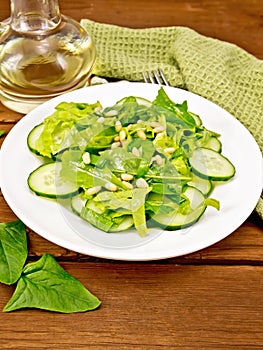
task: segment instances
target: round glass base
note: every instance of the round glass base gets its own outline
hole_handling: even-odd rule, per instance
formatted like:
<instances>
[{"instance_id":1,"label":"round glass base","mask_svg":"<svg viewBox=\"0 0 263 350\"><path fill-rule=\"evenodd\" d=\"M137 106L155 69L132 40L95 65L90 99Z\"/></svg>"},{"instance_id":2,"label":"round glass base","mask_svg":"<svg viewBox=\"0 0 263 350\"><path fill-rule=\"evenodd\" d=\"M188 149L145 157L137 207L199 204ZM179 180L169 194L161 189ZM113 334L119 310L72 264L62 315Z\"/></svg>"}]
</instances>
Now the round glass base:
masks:
<instances>
[{"instance_id":1,"label":"round glass base","mask_svg":"<svg viewBox=\"0 0 263 350\"><path fill-rule=\"evenodd\" d=\"M26 114L28 113L41 104L53 98L68 92L81 88L85 87L90 85L90 78L86 79L88 80L83 81L72 89L54 94L45 95L39 96L22 95L18 96L11 95L3 91L0 91L0 102L6 107L14 111L22 114Z\"/></svg>"}]
</instances>

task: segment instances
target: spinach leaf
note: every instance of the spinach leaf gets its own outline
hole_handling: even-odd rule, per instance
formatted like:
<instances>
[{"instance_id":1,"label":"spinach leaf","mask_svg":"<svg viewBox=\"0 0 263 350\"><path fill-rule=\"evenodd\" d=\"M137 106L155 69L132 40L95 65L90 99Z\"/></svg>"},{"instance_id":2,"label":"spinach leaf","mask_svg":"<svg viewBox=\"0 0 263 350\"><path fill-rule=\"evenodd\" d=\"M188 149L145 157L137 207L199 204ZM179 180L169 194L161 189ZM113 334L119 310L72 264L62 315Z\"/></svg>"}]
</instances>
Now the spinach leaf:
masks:
<instances>
[{"instance_id":1,"label":"spinach leaf","mask_svg":"<svg viewBox=\"0 0 263 350\"><path fill-rule=\"evenodd\" d=\"M4 130L0 130L0 137L6 132Z\"/></svg>"},{"instance_id":2,"label":"spinach leaf","mask_svg":"<svg viewBox=\"0 0 263 350\"><path fill-rule=\"evenodd\" d=\"M188 111L188 107L186 101L181 104L177 104L172 101L168 96L162 87L160 89L156 98L153 103L153 104L164 108L175 114L174 115L175 119L179 118L186 124L191 126L195 126L196 124L195 120L192 116Z\"/></svg>"},{"instance_id":3,"label":"spinach leaf","mask_svg":"<svg viewBox=\"0 0 263 350\"><path fill-rule=\"evenodd\" d=\"M16 289L13 295L3 310L4 312L8 312L23 308L37 308L51 311L67 313L82 312L95 309L100 305L99 299L92 294L76 279L67 273L56 261L50 254L45 254L36 262L27 264L24 268L21 276L18 281Z\"/></svg>"},{"instance_id":4,"label":"spinach leaf","mask_svg":"<svg viewBox=\"0 0 263 350\"><path fill-rule=\"evenodd\" d=\"M7 284L12 284L16 282L20 276L27 257L27 242L25 226L19 219L17 221L5 223L0 223L0 282Z\"/></svg>"},{"instance_id":5,"label":"spinach leaf","mask_svg":"<svg viewBox=\"0 0 263 350\"><path fill-rule=\"evenodd\" d=\"M118 115L119 121L120 119L123 126L127 125L131 123L136 123L136 122L138 119L136 112L138 108L138 103L136 102L136 98L132 96L130 96L124 100L120 108L117 107L119 106L114 106L113 109L115 109L118 111Z\"/></svg>"}]
</instances>

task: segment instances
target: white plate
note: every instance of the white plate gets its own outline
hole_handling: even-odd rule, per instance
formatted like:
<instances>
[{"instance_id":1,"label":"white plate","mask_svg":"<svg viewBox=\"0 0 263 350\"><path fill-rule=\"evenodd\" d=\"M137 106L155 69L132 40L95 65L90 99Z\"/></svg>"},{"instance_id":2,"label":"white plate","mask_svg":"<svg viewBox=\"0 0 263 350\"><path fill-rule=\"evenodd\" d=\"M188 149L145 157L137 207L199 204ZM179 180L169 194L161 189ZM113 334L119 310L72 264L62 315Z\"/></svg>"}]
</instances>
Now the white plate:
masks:
<instances>
[{"instance_id":1,"label":"white plate","mask_svg":"<svg viewBox=\"0 0 263 350\"><path fill-rule=\"evenodd\" d=\"M172 87L165 87L166 91L172 100L180 103L187 99L190 110L200 115L206 127L221 134L221 139L223 146L223 154L233 162L236 168L236 174L233 180L221 186L217 186L212 196L221 202L221 208L219 212L212 208L207 209L201 220L188 229L180 231L159 231L153 235L153 239L143 241L139 240L135 231L125 234L116 235L117 244L96 244L90 239L84 239L78 231L79 218L64 211L56 202L38 197L31 193L27 185L27 175L42 162L27 149L27 136L32 127L39 123L47 116L51 114L57 104L62 101L85 102L92 103L98 100L106 107L112 105L118 100L125 96L134 95L153 100L158 92L159 86L150 84L121 82L94 86L74 91L53 99L38 107L23 118L15 125L3 143L0 155L0 177L2 192L7 202L16 215L29 227L37 233L48 240L65 248L81 253L93 256L111 259L140 261L161 259L183 255L205 248L221 240L230 234L242 224L254 209L260 196L262 185L262 157L258 146L254 139L245 127L226 111L216 105L197 95ZM98 230L85 223L89 238L96 234ZM99 231L103 243L103 237L108 241L110 235ZM125 244L125 239L129 240L129 236L136 237L135 241Z\"/></svg>"}]
</instances>

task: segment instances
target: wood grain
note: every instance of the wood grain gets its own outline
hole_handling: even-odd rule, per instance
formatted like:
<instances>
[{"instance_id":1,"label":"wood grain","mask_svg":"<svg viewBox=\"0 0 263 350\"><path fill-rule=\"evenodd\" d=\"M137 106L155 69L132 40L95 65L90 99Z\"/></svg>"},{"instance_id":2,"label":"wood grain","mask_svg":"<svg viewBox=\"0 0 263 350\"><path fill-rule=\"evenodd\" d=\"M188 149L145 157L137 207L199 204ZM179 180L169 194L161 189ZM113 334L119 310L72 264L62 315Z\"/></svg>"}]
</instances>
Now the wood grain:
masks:
<instances>
[{"instance_id":1,"label":"wood grain","mask_svg":"<svg viewBox=\"0 0 263 350\"><path fill-rule=\"evenodd\" d=\"M210 247L185 256L155 262L133 263L105 260L84 255L60 247L44 239L28 228L29 261L35 261L44 253L51 253L67 271L82 282L92 292L101 299L103 305L97 310L85 313L66 315L37 310L23 310L11 313L0 313L0 349L28 350L43 349L61 350L112 349L145 349L149 350L166 349L201 350L263 350L263 281L263 223L254 212L236 231L226 238ZM150 0L146 1L120 0L107 0L85 1L59 0L61 11L77 20L84 18L134 28L142 28L156 26L189 26L204 35L231 42L243 48L258 58L263 60L263 0ZM11 111L0 105L0 128L7 132L0 140L0 146L6 135L23 116ZM17 220L0 193L0 222ZM15 286L0 285L0 311L11 297ZM0 0L0 20L9 16L9 0Z\"/></svg>"},{"instance_id":2,"label":"wood grain","mask_svg":"<svg viewBox=\"0 0 263 350\"><path fill-rule=\"evenodd\" d=\"M59 0L61 12L78 20L85 18L97 21L135 28L141 28L157 26L187 26L197 31L202 34L234 43L245 49L259 58L263 58L262 48L263 14L263 5L261 0L194 0L190 1L180 0L168 0L164 1L154 0L142 1L124 0L109 0L81 1ZM1 0L0 5L0 20L9 16L9 0Z\"/></svg>"},{"instance_id":3,"label":"wood grain","mask_svg":"<svg viewBox=\"0 0 263 350\"><path fill-rule=\"evenodd\" d=\"M174 266L165 264L83 263L63 263L62 265L66 270L77 278L103 301L100 309L82 314L62 315L36 310L25 310L2 315L1 332L1 349L159 349L177 349L214 350L218 349L259 350L263 349L263 302L257 298L262 294L262 279L263 267L237 266ZM4 287L0 289L0 303L3 307L12 293L12 288Z\"/></svg>"}]
</instances>

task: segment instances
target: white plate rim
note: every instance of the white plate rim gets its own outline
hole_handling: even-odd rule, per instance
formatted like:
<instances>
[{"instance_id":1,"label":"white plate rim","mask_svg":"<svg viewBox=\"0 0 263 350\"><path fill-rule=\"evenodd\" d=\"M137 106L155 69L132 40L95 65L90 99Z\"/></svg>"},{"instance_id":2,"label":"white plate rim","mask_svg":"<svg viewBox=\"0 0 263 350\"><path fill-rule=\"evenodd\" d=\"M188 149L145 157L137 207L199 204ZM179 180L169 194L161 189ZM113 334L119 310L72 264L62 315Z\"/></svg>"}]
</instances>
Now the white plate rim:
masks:
<instances>
[{"instance_id":1,"label":"white plate rim","mask_svg":"<svg viewBox=\"0 0 263 350\"><path fill-rule=\"evenodd\" d=\"M60 246L86 255L115 260L139 261L158 260L186 255L215 244L229 235L243 223L255 208L262 189L262 155L256 142L248 130L234 117L222 108L200 96L178 88L170 87L163 87L169 96L176 102L188 101L190 111L199 113L206 127L209 122L215 131L222 130L223 142L223 154L230 157L237 168L236 178L226 186L227 196L223 195L223 211L216 213L209 209L202 219L190 228L188 232L184 235L177 231L171 232L164 231L160 236L144 245L138 247L122 249L111 249L97 245L85 240L74 232L60 219L56 222L42 219L39 209L49 212L50 209L57 221L59 212L53 203L34 196L29 190L25 182L25 176L40 162L28 150L26 144L26 138L29 131L54 109L57 104L62 101L73 101L94 102L99 99L105 107L123 97L130 95L135 95L151 99L156 96L159 86L151 84L128 82L119 82L93 86L73 91L53 99L41 105L25 116L12 128L3 143L0 153L0 182L3 195L6 201L15 214L30 228L44 238ZM25 169L15 162L18 155L26 164ZM243 153L242 160L234 148L240 142L242 143L238 146ZM55 226L64 231L66 236L58 235L55 231ZM218 119L210 119L207 113L212 112L218 115ZM247 162L251 177L247 180L245 162ZM29 211L21 203L26 204L31 208L33 216L29 216ZM239 185L244 189L244 194L240 192ZM24 182L20 179L21 172L24 176ZM232 199L234 191L238 195ZM214 232L202 233L213 229ZM220 219L227 221L222 224ZM225 130L224 127L232 129ZM231 134L231 141L228 135ZM219 197L223 194L219 193Z\"/></svg>"}]
</instances>

